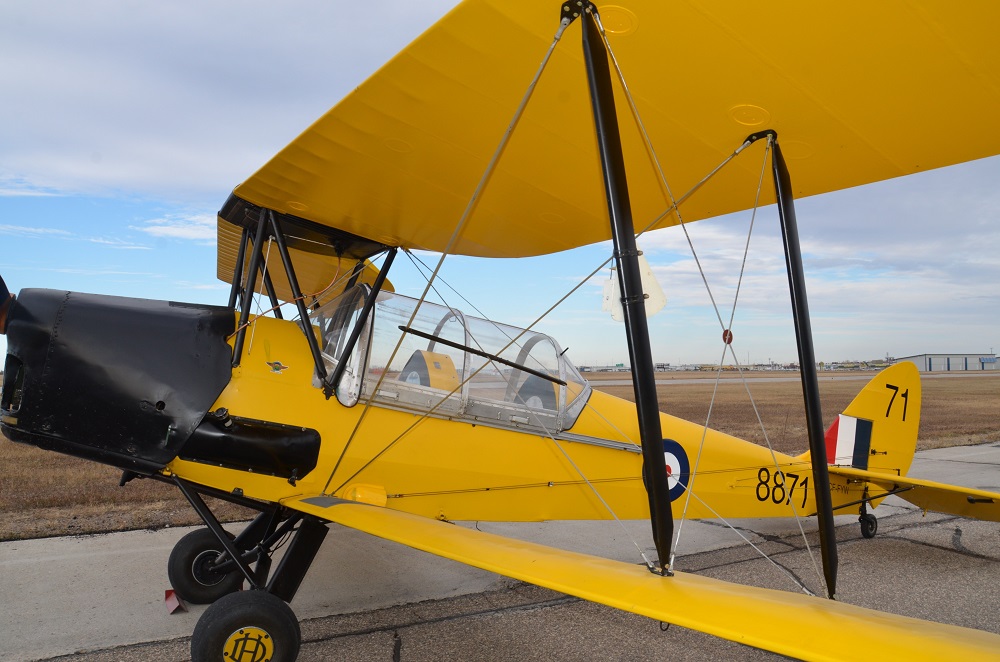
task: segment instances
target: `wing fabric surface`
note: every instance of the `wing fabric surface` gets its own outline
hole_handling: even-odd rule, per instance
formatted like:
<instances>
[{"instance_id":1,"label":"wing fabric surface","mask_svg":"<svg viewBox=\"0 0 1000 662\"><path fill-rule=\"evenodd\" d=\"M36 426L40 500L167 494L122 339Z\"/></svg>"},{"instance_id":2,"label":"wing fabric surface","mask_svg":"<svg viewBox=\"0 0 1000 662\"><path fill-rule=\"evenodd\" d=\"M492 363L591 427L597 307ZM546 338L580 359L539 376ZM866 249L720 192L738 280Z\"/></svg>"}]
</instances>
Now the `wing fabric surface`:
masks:
<instances>
[{"instance_id":1,"label":"wing fabric surface","mask_svg":"<svg viewBox=\"0 0 1000 662\"><path fill-rule=\"evenodd\" d=\"M744 586L684 573L667 578L652 574L643 567L519 541L389 509L324 497L302 497L285 501L284 505L334 522L446 558L592 601L796 658L822 660L855 659L861 650L865 657L895 659L1000 659L1000 637L989 633L903 617L800 594Z\"/></svg>"},{"instance_id":2,"label":"wing fabric surface","mask_svg":"<svg viewBox=\"0 0 1000 662\"><path fill-rule=\"evenodd\" d=\"M1000 494L993 492L951 485L920 479L890 475L852 468L830 466L829 473L850 479L861 480L877 485L887 491L905 488L895 495L909 502L924 510L951 514L988 521L1000 521Z\"/></svg>"},{"instance_id":3,"label":"wing fabric surface","mask_svg":"<svg viewBox=\"0 0 1000 662\"><path fill-rule=\"evenodd\" d=\"M599 8L611 44L675 196L683 195L752 133L766 129L777 130L798 198L999 154L1000 134L994 126L1000 103L1000 50L995 46L994 26L1000 24L1000 2L971 0L960 6L922 0L845 0L836 4L725 0L620 0ZM556 32L561 2L534 0L466 0L342 100L234 191L243 200L389 245L443 251ZM512 257L549 253L609 239L609 227L580 44L580 20L567 29L454 252L477 256ZM684 220L696 220L752 207L765 146L757 142L681 207ZM667 210L666 198L620 88L616 95L636 228L644 227ZM673 215L659 225L677 223Z\"/></svg>"}]
</instances>

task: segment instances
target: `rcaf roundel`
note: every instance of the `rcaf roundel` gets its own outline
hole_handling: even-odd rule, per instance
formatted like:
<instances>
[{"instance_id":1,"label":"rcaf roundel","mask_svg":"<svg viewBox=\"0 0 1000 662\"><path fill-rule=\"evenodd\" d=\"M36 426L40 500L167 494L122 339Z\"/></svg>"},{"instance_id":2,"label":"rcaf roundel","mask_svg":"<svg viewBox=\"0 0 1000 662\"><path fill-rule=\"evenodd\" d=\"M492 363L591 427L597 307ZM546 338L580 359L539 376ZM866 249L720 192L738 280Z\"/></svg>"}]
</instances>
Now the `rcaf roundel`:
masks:
<instances>
[{"instance_id":1,"label":"rcaf roundel","mask_svg":"<svg viewBox=\"0 0 1000 662\"><path fill-rule=\"evenodd\" d=\"M670 439L664 439L663 444L665 461L667 470L670 500L674 501L685 491L690 475L690 465L685 449L677 442Z\"/></svg>"}]
</instances>

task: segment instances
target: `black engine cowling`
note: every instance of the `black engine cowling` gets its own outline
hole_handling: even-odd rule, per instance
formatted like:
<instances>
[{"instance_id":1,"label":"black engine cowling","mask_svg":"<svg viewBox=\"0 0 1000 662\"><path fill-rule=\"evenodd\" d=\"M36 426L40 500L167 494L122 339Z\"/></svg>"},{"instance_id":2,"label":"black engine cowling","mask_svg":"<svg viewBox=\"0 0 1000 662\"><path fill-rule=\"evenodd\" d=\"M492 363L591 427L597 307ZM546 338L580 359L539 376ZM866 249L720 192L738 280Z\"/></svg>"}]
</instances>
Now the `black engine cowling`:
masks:
<instances>
[{"instance_id":1,"label":"black engine cowling","mask_svg":"<svg viewBox=\"0 0 1000 662\"><path fill-rule=\"evenodd\" d=\"M10 439L140 472L158 471L175 457L230 380L232 355L226 339L235 329L234 311L225 307L37 289L22 290L7 314L8 353L5 364L0 427Z\"/></svg>"}]
</instances>

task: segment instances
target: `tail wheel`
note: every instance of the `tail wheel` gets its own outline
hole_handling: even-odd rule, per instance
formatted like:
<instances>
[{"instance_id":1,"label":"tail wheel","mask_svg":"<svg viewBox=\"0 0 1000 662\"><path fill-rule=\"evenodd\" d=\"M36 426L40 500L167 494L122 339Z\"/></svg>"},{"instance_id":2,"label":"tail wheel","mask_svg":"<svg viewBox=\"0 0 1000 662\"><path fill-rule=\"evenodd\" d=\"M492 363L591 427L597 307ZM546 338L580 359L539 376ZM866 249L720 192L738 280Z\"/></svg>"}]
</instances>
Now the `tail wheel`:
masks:
<instances>
[{"instance_id":1,"label":"tail wheel","mask_svg":"<svg viewBox=\"0 0 1000 662\"><path fill-rule=\"evenodd\" d=\"M215 571L212 566L224 551L223 546L215 535L208 529L198 529L182 537L173 548L169 557L167 569L170 584L181 598L193 604L209 604L228 594L239 591L245 577L234 565L233 571L226 573Z\"/></svg>"},{"instance_id":2,"label":"tail wheel","mask_svg":"<svg viewBox=\"0 0 1000 662\"><path fill-rule=\"evenodd\" d=\"M222 660L229 662L247 662L268 660L272 662L293 662L298 654L301 638L299 624L290 607L279 598L263 590L252 590L232 594L222 597L207 609L197 623L191 641L191 662L215 662Z\"/></svg>"},{"instance_id":3,"label":"tail wheel","mask_svg":"<svg viewBox=\"0 0 1000 662\"><path fill-rule=\"evenodd\" d=\"M862 536L867 539L874 538L877 532L878 526L878 522L875 515L870 513L859 516L859 520Z\"/></svg>"}]
</instances>

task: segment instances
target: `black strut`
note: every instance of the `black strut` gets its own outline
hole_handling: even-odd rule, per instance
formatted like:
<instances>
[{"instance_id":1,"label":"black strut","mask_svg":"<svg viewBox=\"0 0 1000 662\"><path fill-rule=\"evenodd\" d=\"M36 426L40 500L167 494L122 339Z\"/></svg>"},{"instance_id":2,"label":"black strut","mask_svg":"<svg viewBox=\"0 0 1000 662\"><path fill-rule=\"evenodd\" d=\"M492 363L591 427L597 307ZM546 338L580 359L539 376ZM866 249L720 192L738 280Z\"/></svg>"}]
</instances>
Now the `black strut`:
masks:
<instances>
[{"instance_id":1,"label":"black strut","mask_svg":"<svg viewBox=\"0 0 1000 662\"><path fill-rule=\"evenodd\" d=\"M823 564L829 598L835 598L838 564L838 557L828 470L817 372L799 237L797 227L790 176L777 140L777 135L772 131L769 136L772 141L772 168L785 253L806 416Z\"/></svg>"},{"instance_id":2,"label":"black strut","mask_svg":"<svg viewBox=\"0 0 1000 662\"><path fill-rule=\"evenodd\" d=\"M647 486L653 535L661 572L667 575L673 532L673 523L655 378L635 236L608 57L595 17L596 7L588 2L583 13L583 47L614 247L632 372L643 457L643 471Z\"/></svg>"}]
</instances>

